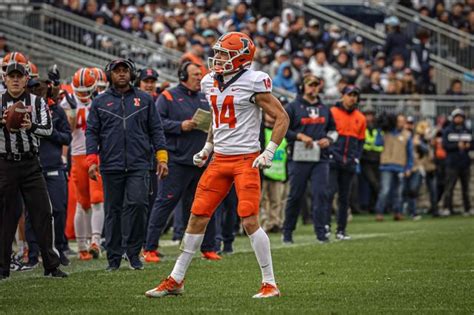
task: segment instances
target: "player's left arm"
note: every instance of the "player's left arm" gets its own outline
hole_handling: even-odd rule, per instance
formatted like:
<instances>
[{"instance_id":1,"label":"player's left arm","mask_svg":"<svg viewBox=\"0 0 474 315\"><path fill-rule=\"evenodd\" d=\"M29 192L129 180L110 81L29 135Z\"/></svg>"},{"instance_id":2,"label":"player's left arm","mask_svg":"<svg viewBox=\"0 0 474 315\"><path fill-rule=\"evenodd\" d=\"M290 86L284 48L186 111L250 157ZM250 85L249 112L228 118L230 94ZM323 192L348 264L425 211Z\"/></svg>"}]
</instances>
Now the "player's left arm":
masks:
<instances>
[{"instance_id":1,"label":"player's left arm","mask_svg":"<svg viewBox=\"0 0 474 315\"><path fill-rule=\"evenodd\" d=\"M271 167L274 154L287 132L289 124L289 117L279 100L270 93L268 91L263 93L256 93L254 99L256 104L266 113L275 120L275 122L272 133L271 140L265 149L265 151L257 157L253 163L253 167L263 168L267 168Z\"/></svg>"}]
</instances>

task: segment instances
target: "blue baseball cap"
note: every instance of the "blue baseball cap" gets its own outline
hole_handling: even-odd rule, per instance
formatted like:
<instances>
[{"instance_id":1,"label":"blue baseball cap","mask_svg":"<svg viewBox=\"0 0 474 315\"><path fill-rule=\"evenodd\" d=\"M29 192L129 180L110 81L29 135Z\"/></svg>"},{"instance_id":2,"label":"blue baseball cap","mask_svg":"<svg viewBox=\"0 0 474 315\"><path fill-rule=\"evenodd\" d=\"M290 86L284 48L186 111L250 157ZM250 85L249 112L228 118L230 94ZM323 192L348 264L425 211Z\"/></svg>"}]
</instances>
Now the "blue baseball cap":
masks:
<instances>
[{"instance_id":1,"label":"blue baseball cap","mask_svg":"<svg viewBox=\"0 0 474 315\"><path fill-rule=\"evenodd\" d=\"M345 89L342 90L342 94L345 95L353 93L360 95L360 90L357 86L353 85L349 85L343 88Z\"/></svg>"}]
</instances>

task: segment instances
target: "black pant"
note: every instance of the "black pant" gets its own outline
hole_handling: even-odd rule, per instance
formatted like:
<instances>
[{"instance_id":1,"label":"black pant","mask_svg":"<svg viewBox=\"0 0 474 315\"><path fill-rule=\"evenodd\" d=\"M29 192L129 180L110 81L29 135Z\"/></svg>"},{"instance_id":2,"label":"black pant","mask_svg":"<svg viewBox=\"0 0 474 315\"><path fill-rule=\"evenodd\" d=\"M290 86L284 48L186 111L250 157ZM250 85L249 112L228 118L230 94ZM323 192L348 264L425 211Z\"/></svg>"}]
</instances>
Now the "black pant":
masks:
<instances>
[{"instance_id":1,"label":"black pant","mask_svg":"<svg viewBox=\"0 0 474 315\"><path fill-rule=\"evenodd\" d=\"M107 257L108 261L111 266L119 266L121 261L122 254L126 253L128 257L138 256L142 247L145 238L147 213L148 209L149 177L149 170L138 170L136 171L106 173L102 173L104 193L105 225L105 229Z\"/></svg>"},{"instance_id":2,"label":"black pant","mask_svg":"<svg viewBox=\"0 0 474 315\"><path fill-rule=\"evenodd\" d=\"M362 160L361 163L361 170L362 176L366 179L368 183L370 188L370 192L369 203L368 208L369 212L373 212L375 208L380 187L380 169L379 171L380 164L377 162L366 161Z\"/></svg>"},{"instance_id":3,"label":"black pant","mask_svg":"<svg viewBox=\"0 0 474 315\"><path fill-rule=\"evenodd\" d=\"M462 195L464 208L465 212L469 212L470 210L469 188L470 174L470 168L454 168L446 167L446 183L445 190L444 205L449 211L453 212L453 194L456 182L459 177L461 183Z\"/></svg>"},{"instance_id":4,"label":"black pant","mask_svg":"<svg viewBox=\"0 0 474 315\"><path fill-rule=\"evenodd\" d=\"M55 171L44 171L43 174L46 181L48 193L51 201L53 211L54 223L55 248L61 253L68 249L68 242L65 233L67 206L67 178L64 170L60 169ZM26 239L27 239L29 250L28 254L31 261L38 261L39 247L33 231L29 209L26 209L25 228Z\"/></svg>"},{"instance_id":5,"label":"black pant","mask_svg":"<svg viewBox=\"0 0 474 315\"><path fill-rule=\"evenodd\" d=\"M348 213L349 199L349 194L352 180L354 176L354 171L348 170L342 168L331 166L329 176L328 199L328 207L327 211L330 212L332 202L337 191L338 194L338 200L337 223L337 232L345 232L347 224Z\"/></svg>"},{"instance_id":6,"label":"black pant","mask_svg":"<svg viewBox=\"0 0 474 315\"><path fill-rule=\"evenodd\" d=\"M17 227L18 222L17 209L18 204L17 199L19 190L21 194L26 208L29 212L34 232L37 237L43 260L43 265L45 269L53 269L59 266L59 257L53 247L54 238L53 233L53 224L52 209L45 182L39 162L37 158L19 161L7 161L0 158L0 202L3 204L0 207L0 271L5 276L9 276L12 245Z\"/></svg>"}]
</instances>

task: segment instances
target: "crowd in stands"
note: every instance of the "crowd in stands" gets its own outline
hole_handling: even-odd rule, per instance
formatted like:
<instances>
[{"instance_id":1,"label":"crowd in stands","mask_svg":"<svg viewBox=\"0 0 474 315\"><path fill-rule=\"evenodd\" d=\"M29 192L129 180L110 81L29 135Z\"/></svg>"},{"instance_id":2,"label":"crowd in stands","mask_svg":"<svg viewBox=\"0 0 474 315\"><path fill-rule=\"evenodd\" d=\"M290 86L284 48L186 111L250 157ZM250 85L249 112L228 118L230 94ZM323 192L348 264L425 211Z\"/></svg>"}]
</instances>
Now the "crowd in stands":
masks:
<instances>
[{"instance_id":1,"label":"crowd in stands","mask_svg":"<svg viewBox=\"0 0 474 315\"><path fill-rule=\"evenodd\" d=\"M309 19L296 15L292 9L284 9L280 15L269 17L258 14L246 2L239 2L233 7L222 8L216 1L202 1L175 4L165 7L152 3L120 4L113 1L101 2L97 0L88 0L84 3L78 0L59 5L64 9L103 24L128 32L134 35L160 44L185 54L184 58L207 66L207 58L212 55L212 46L223 33L233 31L240 31L252 36L258 48L254 69L268 72L274 80L274 86L295 93L304 73L310 72L322 78L324 82L324 94L330 97L338 97L342 86L346 84L357 84L363 93L396 95L403 94L442 94L446 91L438 91L433 81L435 71L430 65L430 32L424 29L416 29L410 36L400 29L400 20L394 15L385 19L387 37L385 46L374 46L355 34L349 34L335 24L324 24L316 19ZM84 44L98 47L96 41L100 42L99 47L105 50L115 47L113 41L105 36L84 36ZM148 66L153 64L150 56L143 56L142 51L124 48L124 54L138 61L144 57ZM464 14L472 25L474 13ZM467 3L460 12L466 12L471 4ZM452 12L458 12L457 5L453 5Z\"/></svg>"},{"instance_id":2,"label":"crowd in stands","mask_svg":"<svg viewBox=\"0 0 474 315\"><path fill-rule=\"evenodd\" d=\"M474 34L474 1L470 0L452 2L449 8L446 4L446 1L438 0L431 4L430 1L421 1L403 0L399 3L407 7L418 11L420 15L432 18L461 30L470 34Z\"/></svg>"}]
</instances>

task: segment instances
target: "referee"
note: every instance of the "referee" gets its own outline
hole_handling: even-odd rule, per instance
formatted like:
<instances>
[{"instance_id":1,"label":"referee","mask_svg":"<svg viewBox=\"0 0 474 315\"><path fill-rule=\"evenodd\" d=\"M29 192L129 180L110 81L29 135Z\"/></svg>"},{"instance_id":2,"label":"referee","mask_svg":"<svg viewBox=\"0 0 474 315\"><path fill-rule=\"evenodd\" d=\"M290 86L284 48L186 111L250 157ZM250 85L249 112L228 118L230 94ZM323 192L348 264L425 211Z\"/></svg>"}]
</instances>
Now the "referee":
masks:
<instances>
[{"instance_id":1,"label":"referee","mask_svg":"<svg viewBox=\"0 0 474 315\"><path fill-rule=\"evenodd\" d=\"M44 100L24 91L28 80L27 71L24 66L18 63L11 63L6 67L5 76L6 93L0 95L2 117L0 137L0 280L8 278L10 273L10 264L12 245L18 222L16 200L19 191L22 196L32 222L34 232L37 238L43 260L43 264L45 271L43 275L60 278L67 277L66 273L62 272L58 267L60 263L57 253L53 248L54 238L52 223L52 210L50 201L38 157L39 137L51 135L52 131L51 117ZM19 131L11 134L4 125L8 107L19 101L32 110L27 114Z\"/></svg>"}]
</instances>

